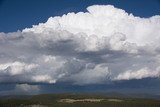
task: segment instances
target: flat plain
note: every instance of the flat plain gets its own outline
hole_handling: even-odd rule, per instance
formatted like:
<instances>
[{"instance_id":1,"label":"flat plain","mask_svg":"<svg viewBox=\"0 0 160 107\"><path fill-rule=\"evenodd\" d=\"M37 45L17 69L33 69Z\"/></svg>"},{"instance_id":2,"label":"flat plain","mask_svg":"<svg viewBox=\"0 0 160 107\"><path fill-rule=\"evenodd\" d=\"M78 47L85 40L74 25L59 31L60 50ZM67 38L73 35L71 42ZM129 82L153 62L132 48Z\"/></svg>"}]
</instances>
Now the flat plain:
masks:
<instances>
[{"instance_id":1,"label":"flat plain","mask_svg":"<svg viewBox=\"0 0 160 107\"><path fill-rule=\"evenodd\" d=\"M142 98L136 98L110 97L106 95L101 95L75 94L45 94L41 95L25 96L9 96L5 98L1 98L0 101L0 107L160 107L160 100L156 99Z\"/></svg>"}]
</instances>

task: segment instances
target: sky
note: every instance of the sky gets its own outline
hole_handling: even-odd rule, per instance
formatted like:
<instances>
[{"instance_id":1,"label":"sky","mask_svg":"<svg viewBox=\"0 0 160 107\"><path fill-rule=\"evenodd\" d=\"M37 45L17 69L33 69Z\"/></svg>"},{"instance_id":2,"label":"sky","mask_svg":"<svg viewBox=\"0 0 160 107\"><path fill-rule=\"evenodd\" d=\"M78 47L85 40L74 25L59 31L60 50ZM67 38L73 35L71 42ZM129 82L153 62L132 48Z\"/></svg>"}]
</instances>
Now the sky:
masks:
<instances>
[{"instance_id":1,"label":"sky","mask_svg":"<svg viewBox=\"0 0 160 107\"><path fill-rule=\"evenodd\" d=\"M1 0L0 3L0 95L27 94L34 94L68 92L94 92L99 93L104 92L135 93L148 93L158 95L160 95L160 47L160 0L152 0L142 1L134 0L135 1L127 0L122 1L112 0L61 0L57 1L51 0L32 1L22 0Z\"/></svg>"}]
</instances>

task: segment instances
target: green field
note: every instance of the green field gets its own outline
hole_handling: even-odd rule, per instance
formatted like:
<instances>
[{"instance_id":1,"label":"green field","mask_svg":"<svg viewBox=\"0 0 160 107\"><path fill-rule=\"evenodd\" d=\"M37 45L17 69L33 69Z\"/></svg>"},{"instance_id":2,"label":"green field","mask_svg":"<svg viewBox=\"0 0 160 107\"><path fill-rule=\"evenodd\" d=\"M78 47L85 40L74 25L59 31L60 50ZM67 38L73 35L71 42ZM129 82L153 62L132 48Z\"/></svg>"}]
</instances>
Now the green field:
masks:
<instances>
[{"instance_id":1,"label":"green field","mask_svg":"<svg viewBox=\"0 0 160 107\"><path fill-rule=\"evenodd\" d=\"M45 95L26 96L22 96L16 97L17 96L12 97L2 98L0 100L0 107L160 107L160 100L150 99L131 98L110 97L99 95L91 95L73 94L47 94Z\"/></svg>"}]
</instances>

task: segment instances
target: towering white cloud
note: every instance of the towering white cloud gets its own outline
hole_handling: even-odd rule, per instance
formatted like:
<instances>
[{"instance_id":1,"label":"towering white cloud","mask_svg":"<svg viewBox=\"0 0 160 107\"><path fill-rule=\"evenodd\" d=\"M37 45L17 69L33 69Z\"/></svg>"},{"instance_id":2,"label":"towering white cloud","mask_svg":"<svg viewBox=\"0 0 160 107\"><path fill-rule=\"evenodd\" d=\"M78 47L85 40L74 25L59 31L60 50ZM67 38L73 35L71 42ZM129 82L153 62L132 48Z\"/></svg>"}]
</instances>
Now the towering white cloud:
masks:
<instances>
[{"instance_id":1,"label":"towering white cloud","mask_svg":"<svg viewBox=\"0 0 160 107\"><path fill-rule=\"evenodd\" d=\"M66 82L70 82L74 84L91 84L104 83L108 81L122 80L139 79L150 77L159 77L160 70L158 70L160 63L159 48L160 44L160 16L155 16L148 18L141 18L127 13L123 10L110 5L95 5L87 8L88 12L71 13L61 16L54 17L50 17L46 23L40 23L39 25L35 25L31 28L27 28L22 31L15 32L11 33L0 33L0 75L3 78L0 78L0 82L11 82L18 83L16 82L27 83L47 83Z\"/></svg>"},{"instance_id":2,"label":"towering white cloud","mask_svg":"<svg viewBox=\"0 0 160 107\"><path fill-rule=\"evenodd\" d=\"M9 63L1 64L0 67L1 72L5 73L3 74L7 73L11 75L16 75L26 72L28 72L37 67L39 65L33 64L27 64L19 62L12 62L14 63Z\"/></svg>"},{"instance_id":3,"label":"towering white cloud","mask_svg":"<svg viewBox=\"0 0 160 107\"><path fill-rule=\"evenodd\" d=\"M61 16L63 17L50 17L46 23L42 23L38 25L34 26L30 29L24 29L23 32L45 33L53 32L55 30L65 30L75 34L83 32L84 33L88 36L92 36L92 39L95 34L97 38L108 37L109 37L115 33L115 32L119 32L125 35L126 35L127 40L130 42L136 43L139 45L144 45L147 43L151 43L159 38L160 30L159 32L160 26L160 16L155 16L148 18L144 18L136 17L131 14L126 13L124 10L115 8L114 6L108 5L95 5L87 8L88 12L84 13L83 12L75 13L69 13L66 15Z\"/></svg>"},{"instance_id":4,"label":"towering white cloud","mask_svg":"<svg viewBox=\"0 0 160 107\"><path fill-rule=\"evenodd\" d=\"M130 70L119 74L116 78L115 76L115 80L125 80L136 79L140 79L150 77L155 77L160 76L160 71L151 71L147 68L142 68L142 69L135 71Z\"/></svg>"}]
</instances>

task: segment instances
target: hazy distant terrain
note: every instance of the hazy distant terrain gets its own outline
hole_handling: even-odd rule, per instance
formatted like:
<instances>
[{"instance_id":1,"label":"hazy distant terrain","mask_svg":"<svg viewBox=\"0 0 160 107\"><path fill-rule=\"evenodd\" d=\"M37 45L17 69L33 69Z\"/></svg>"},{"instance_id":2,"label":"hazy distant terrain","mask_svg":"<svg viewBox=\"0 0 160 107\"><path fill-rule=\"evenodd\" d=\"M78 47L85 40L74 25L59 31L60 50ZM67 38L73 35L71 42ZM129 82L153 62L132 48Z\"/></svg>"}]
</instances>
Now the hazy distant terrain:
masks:
<instances>
[{"instance_id":1,"label":"hazy distant terrain","mask_svg":"<svg viewBox=\"0 0 160 107\"><path fill-rule=\"evenodd\" d=\"M79 94L46 94L44 95L25 96L8 96L5 98L4 96L0 101L0 107L160 107L160 100L155 99L133 98L115 97L111 97L103 95Z\"/></svg>"}]
</instances>

